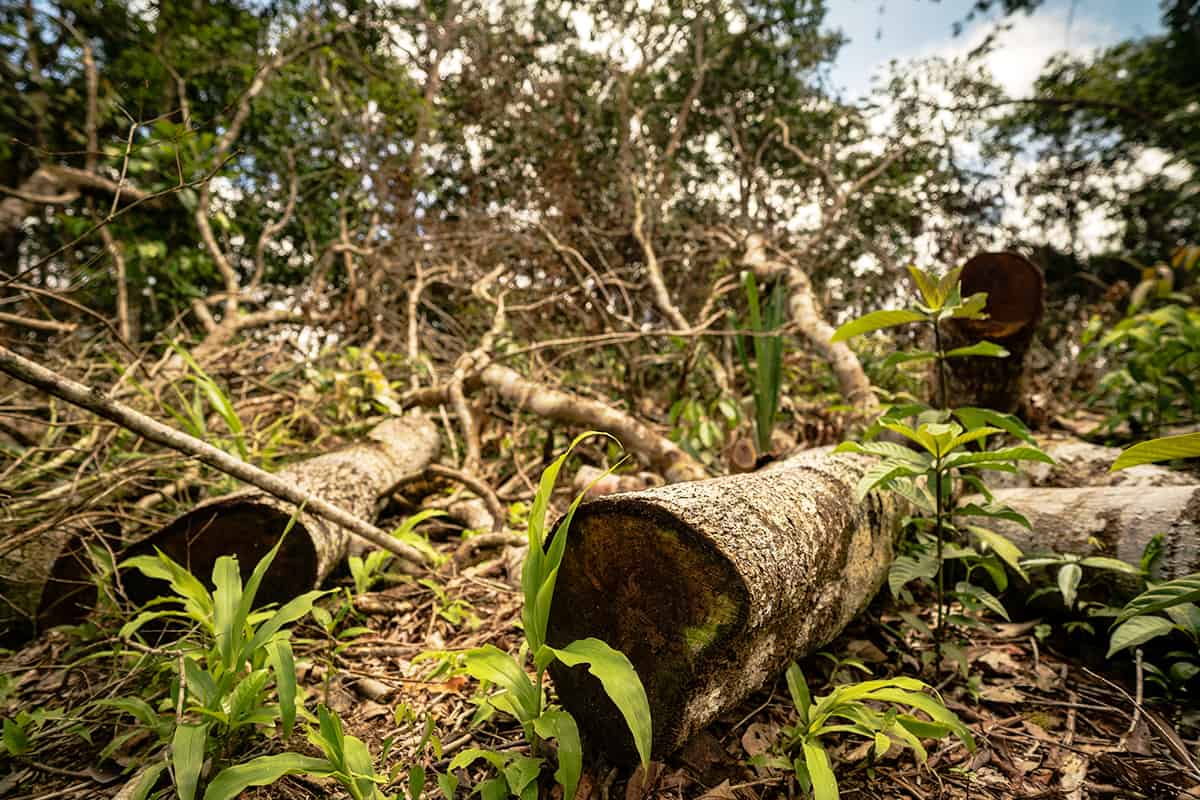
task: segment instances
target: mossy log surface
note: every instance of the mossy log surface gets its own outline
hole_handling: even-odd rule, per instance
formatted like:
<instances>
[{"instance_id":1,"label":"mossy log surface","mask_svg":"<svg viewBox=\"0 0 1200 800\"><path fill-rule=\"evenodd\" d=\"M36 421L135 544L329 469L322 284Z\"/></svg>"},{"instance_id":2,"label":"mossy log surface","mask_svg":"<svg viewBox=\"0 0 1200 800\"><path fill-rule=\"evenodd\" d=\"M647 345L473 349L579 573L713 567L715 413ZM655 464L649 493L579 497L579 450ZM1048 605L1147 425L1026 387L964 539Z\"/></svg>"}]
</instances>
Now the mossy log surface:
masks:
<instances>
[{"instance_id":1,"label":"mossy log surface","mask_svg":"<svg viewBox=\"0 0 1200 800\"><path fill-rule=\"evenodd\" d=\"M1017 410L1024 395L1024 375L1026 367L1026 355L1043 313L1044 278L1040 268L1015 252L980 253L966 263L961 274L961 291L964 298L980 292L987 292L986 320L952 319L944 322L945 346L947 350L989 340L1004 347L1010 354L1003 358L981 357L952 358L947 361L947 393L955 406L979 406L1009 413Z\"/></svg>"},{"instance_id":2,"label":"mossy log surface","mask_svg":"<svg viewBox=\"0 0 1200 800\"><path fill-rule=\"evenodd\" d=\"M835 637L870 601L886 577L904 507L898 498L873 494L861 503L854 500L854 486L873 460L815 450L777 464L772 470L679 484L612 496L580 506L572 526L550 617L549 640L555 647L589 636L600 638L630 657L647 690L654 724L654 754L660 758L683 744L688 737L779 674L791 660L812 652ZM551 668L562 704L574 714L591 741L620 761L633 759L633 743L618 712L583 666L569 670L559 665Z\"/></svg>"},{"instance_id":3,"label":"mossy log surface","mask_svg":"<svg viewBox=\"0 0 1200 800\"><path fill-rule=\"evenodd\" d=\"M346 556L352 535L340 526L311 514L299 512L291 505L254 488L206 501L136 544L128 554L152 553L156 547L206 580L218 556L237 555L244 577L278 540L295 515L295 522L261 586L259 603L283 602L317 585ZM367 521L374 518L378 501L405 479L424 470L439 455L440 439L436 426L425 417L390 418L372 429L362 442L288 466L277 474L305 490ZM145 580L139 573L129 572L123 575L125 590L133 601L144 602L162 590L160 582Z\"/></svg>"}]
</instances>

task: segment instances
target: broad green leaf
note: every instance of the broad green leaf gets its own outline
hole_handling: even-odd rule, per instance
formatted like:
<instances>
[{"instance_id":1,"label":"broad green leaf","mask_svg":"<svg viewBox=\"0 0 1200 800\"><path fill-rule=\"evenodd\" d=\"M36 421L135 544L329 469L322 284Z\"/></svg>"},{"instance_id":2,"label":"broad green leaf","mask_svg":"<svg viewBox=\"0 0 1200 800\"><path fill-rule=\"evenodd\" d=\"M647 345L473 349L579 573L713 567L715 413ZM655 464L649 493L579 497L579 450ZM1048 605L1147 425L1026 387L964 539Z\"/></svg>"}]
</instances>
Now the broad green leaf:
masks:
<instances>
[{"instance_id":1,"label":"broad green leaf","mask_svg":"<svg viewBox=\"0 0 1200 800\"><path fill-rule=\"evenodd\" d=\"M544 712L534 723L534 730L543 738L554 738L557 743L558 766L554 774L556 781L564 787L563 800L574 800L582 769L582 747L577 726L574 719L568 712L557 710Z\"/></svg>"},{"instance_id":2,"label":"broad green leaf","mask_svg":"<svg viewBox=\"0 0 1200 800\"><path fill-rule=\"evenodd\" d=\"M902 445L891 442L876 441L872 442L857 442L847 441L840 444L834 449L834 453L848 452L909 461L923 469L929 465L929 458L922 454Z\"/></svg>"},{"instance_id":3,"label":"broad green leaf","mask_svg":"<svg viewBox=\"0 0 1200 800\"><path fill-rule=\"evenodd\" d=\"M189 723L177 725L172 741L172 762L176 787L180 800L194 800L202 766L205 758L205 747L208 731L208 723L196 724Z\"/></svg>"},{"instance_id":4,"label":"broad green leaf","mask_svg":"<svg viewBox=\"0 0 1200 800\"><path fill-rule=\"evenodd\" d=\"M522 800L537 800L538 794L537 780L541 771L542 759L528 756L512 756L508 760L502 771L511 793Z\"/></svg>"},{"instance_id":5,"label":"broad green leaf","mask_svg":"<svg viewBox=\"0 0 1200 800\"><path fill-rule=\"evenodd\" d=\"M977 319L986 318L987 314L983 312L986 307L986 293L981 292L972 295L955 308L950 314L950 318L956 318Z\"/></svg>"},{"instance_id":6,"label":"broad green leaf","mask_svg":"<svg viewBox=\"0 0 1200 800\"><path fill-rule=\"evenodd\" d=\"M836 330L831 338L831 342L838 342L873 331L915 322L927 321L928 317L920 312L908 310L882 310L869 313L855 320L845 323Z\"/></svg>"},{"instance_id":7,"label":"broad green leaf","mask_svg":"<svg viewBox=\"0 0 1200 800\"><path fill-rule=\"evenodd\" d=\"M586 638L555 650L559 660L570 667L586 663L591 674L600 680L605 692L621 712L632 734L637 751L644 766L649 762L652 737L652 727L647 697L641 681L628 658L623 654L598 639Z\"/></svg>"},{"instance_id":8,"label":"broad green leaf","mask_svg":"<svg viewBox=\"0 0 1200 800\"><path fill-rule=\"evenodd\" d=\"M504 756L496 752L479 748L467 748L456 754L450 762L448 769L453 771L465 768L479 760L484 760L500 772L504 767L507 760Z\"/></svg>"},{"instance_id":9,"label":"broad green leaf","mask_svg":"<svg viewBox=\"0 0 1200 800\"><path fill-rule=\"evenodd\" d=\"M451 774L437 774L437 782L439 789L443 796L444 800L454 800L455 795L458 787L458 778Z\"/></svg>"},{"instance_id":10,"label":"broad green leaf","mask_svg":"<svg viewBox=\"0 0 1200 800\"><path fill-rule=\"evenodd\" d=\"M934 311L940 310L946 296L939 291L938 282L927 272L914 265L909 265L907 268L925 304Z\"/></svg>"},{"instance_id":11,"label":"broad green leaf","mask_svg":"<svg viewBox=\"0 0 1200 800\"><path fill-rule=\"evenodd\" d=\"M944 447L943 452L950 452L966 444L977 441L993 434L1002 432L1001 429L987 426L983 426L970 430L968 430L956 436Z\"/></svg>"},{"instance_id":12,"label":"broad green leaf","mask_svg":"<svg viewBox=\"0 0 1200 800\"><path fill-rule=\"evenodd\" d=\"M1136 444L1123 451L1113 464L1109 471L1116 471L1138 465L1175 459L1200 457L1200 433L1185 434L1158 438Z\"/></svg>"},{"instance_id":13,"label":"broad green leaf","mask_svg":"<svg viewBox=\"0 0 1200 800\"><path fill-rule=\"evenodd\" d=\"M1008 612L997 598L982 587L963 581L956 583L955 591L960 595L971 597L993 612L1007 621L1010 619Z\"/></svg>"},{"instance_id":14,"label":"broad green leaf","mask_svg":"<svg viewBox=\"0 0 1200 800\"><path fill-rule=\"evenodd\" d=\"M199 580L163 553L156 549L157 557L147 556L136 556L121 563L122 568L136 568L149 578L167 581L175 594L184 599L185 605L195 616L196 620L211 618L213 608L211 596Z\"/></svg>"},{"instance_id":15,"label":"broad green leaf","mask_svg":"<svg viewBox=\"0 0 1200 800\"><path fill-rule=\"evenodd\" d=\"M805 763L812 785L814 800L838 800L839 794L837 782L826 753L822 746L818 743L805 740L802 745Z\"/></svg>"},{"instance_id":16,"label":"broad green leaf","mask_svg":"<svg viewBox=\"0 0 1200 800\"><path fill-rule=\"evenodd\" d=\"M233 556L226 555L218 558L213 569L212 576L215 589L212 596L214 605L213 632L218 653L225 668L230 671L235 668L234 659L241 656L244 630L236 627L237 613L242 597L242 583L237 559Z\"/></svg>"},{"instance_id":17,"label":"broad green leaf","mask_svg":"<svg viewBox=\"0 0 1200 800\"><path fill-rule=\"evenodd\" d=\"M269 677L268 670L253 670L238 682L228 700L228 711L231 727L235 727L243 722L244 718L260 708L264 688Z\"/></svg>"},{"instance_id":18,"label":"broad green leaf","mask_svg":"<svg viewBox=\"0 0 1200 800\"><path fill-rule=\"evenodd\" d=\"M855 490L856 500L860 501L873 490L881 486L886 487L888 483L894 479L904 477L911 477L921 474L921 469L909 463L892 460L886 460L871 465L864 472L857 484Z\"/></svg>"},{"instance_id":19,"label":"broad green leaf","mask_svg":"<svg viewBox=\"0 0 1200 800\"><path fill-rule=\"evenodd\" d=\"M953 515L958 516L971 516L1001 519L1016 523L1028 529L1032 527L1024 515L1007 506L989 504L982 506L976 503L969 503L953 510Z\"/></svg>"},{"instance_id":20,"label":"broad green leaf","mask_svg":"<svg viewBox=\"0 0 1200 800\"><path fill-rule=\"evenodd\" d=\"M889 569L888 580L890 590L894 596L898 596L901 588L908 583L917 579L929 580L936 576L939 565L936 558L927 555L919 559L912 556L901 556L896 558Z\"/></svg>"},{"instance_id":21,"label":"broad green leaf","mask_svg":"<svg viewBox=\"0 0 1200 800\"><path fill-rule=\"evenodd\" d=\"M357 790L357 796L367 798L373 798L375 793L375 784L386 782L385 778L376 774L373 759L365 743L361 740L351 735L345 735L343 749L345 760L345 768Z\"/></svg>"},{"instance_id":22,"label":"broad green leaf","mask_svg":"<svg viewBox=\"0 0 1200 800\"><path fill-rule=\"evenodd\" d=\"M407 784L408 796L409 800L420 800L423 792L426 780L426 769L420 764L410 767Z\"/></svg>"},{"instance_id":23,"label":"broad green leaf","mask_svg":"<svg viewBox=\"0 0 1200 800\"><path fill-rule=\"evenodd\" d=\"M310 612L316 600L330 592L330 590L313 590L292 599L272 615L270 619L259 627L256 631L248 646L248 652L253 653L270 641L283 627L301 618Z\"/></svg>"},{"instance_id":24,"label":"broad green leaf","mask_svg":"<svg viewBox=\"0 0 1200 800\"><path fill-rule=\"evenodd\" d=\"M30 748L30 741L27 731L17 720L10 718L4 718L2 729L2 739L6 750L10 756L19 756L25 754Z\"/></svg>"},{"instance_id":25,"label":"broad green leaf","mask_svg":"<svg viewBox=\"0 0 1200 800\"><path fill-rule=\"evenodd\" d=\"M124 800L147 800L157 784L162 773L167 765L163 760L157 760L141 767L118 792L116 797L120 797Z\"/></svg>"},{"instance_id":26,"label":"broad green leaf","mask_svg":"<svg viewBox=\"0 0 1200 800\"><path fill-rule=\"evenodd\" d=\"M1024 579L1029 580L1021 564L1022 552L1013 542L1003 535L985 528L967 524L966 529L989 548L1012 569Z\"/></svg>"},{"instance_id":27,"label":"broad green leaf","mask_svg":"<svg viewBox=\"0 0 1200 800\"><path fill-rule=\"evenodd\" d=\"M1054 465L1054 460L1041 450L1033 447L1013 447L990 451L986 451L975 453L961 453L949 456L943 463L946 468L955 468L967 466L973 466L977 468L993 468L992 464L998 463L1022 461L1035 461Z\"/></svg>"},{"instance_id":28,"label":"broad green leaf","mask_svg":"<svg viewBox=\"0 0 1200 800\"><path fill-rule=\"evenodd\" d=\"M939 278L937 290L938 296L942 299L943 303L950 299L958 293L960 278L963 267L960 266L950 269Z\"/></svg>"},{"instance_id":29,"label":"broad green leaf","mask_svg":"<svg viewBox=\"0 0 1200 800\"><path fill-rule=\"evenodd\" d=\"M1125 562L1118 559L1100 556L1089 556L1080 560L1081 566L1119 572L1136 576L1142 574L1141 569L1137 566Z\"/></svg>"},{"instance_id":30,"label":"broad green leaf","mask_svg":"<svg viewBox=\"0 0 1200 800\"><path fill-rule=\"evenodd\" d=\"M945 354L946 358L961 357L986 357L1003 358L1008 356L1010 352L1001 346L991 342L981 341L974 344L949 350Z\"/></svg>"},{"instance_id":31,"label":"broad green leaf","mask_svg":"<svg viewBox=\"0 0 1200 800\"><path fill-rule=\"evenodd\" d=\"M1078 563L1067 563L1060 568L1057 574L1057 583L1067 608L1071 610L1074 606L1077 591L1082 575L1082 571Z\"/></svg>"},{"instance_id":32,"label":"broad green leaf","mask_svg":"<svg viewBox=\"0 0 1200 800\"><path fill-rule=\"evenodd\" d=\"M1117 618L1117 622L1122 622L1136 615L1149 614L1180 604L1200 600L1200 573L1195 573L1151 587L1128 603Z\"/></svg>"},{"instance_id":33,"label":"broad green leaf","mask_svg":"<svg viewBox=\"0 0 1200 800\"><path fill-rule=\"evenodd\" d=\"M793 704L798 711L801 722L806 725L809 721L809 712L812 704L811 695L804 675L798 664L792 662L786 672L786 681Z\"/></svg>"},{"instance_id":34,"label":"broad green leaf","mask_svg":"<svg viewBox=\"0 0 1200 800\"><path fill-rule=\"evenodd\" d=\"M465 655L465 669L467 673L480 680L486 680L509 692L513 697L520 712L519 717L522 723L529 723L541 713L541 701L536 688L529 676L513 656L500 650L493 645L489 644L469 651Z\"/></svg>"},{"instance_id":35,"label":"broad green leaf","mask_svg":"<svg viewBox=\"0 0 1200 800\"><path fill-rule=\"evenodd\" d=\"M276 685L282 729L282 737L285 741L291 736L297 712L296 694L297 688L296 673L291 645L287 639L279 638L270 643L267 648L267 657L275 676Z\"/></svg>"},{"instance_id":36,"label":"broad green leaf","mask_svg":"<svg viewBox=\"0 0 1200 800\"><path fill-rule=\"evenodd\" d=\"M918 762L924 764L927 760L927 752L920 739L923 734L915 732L910 723L916 719L908 715L898 715L895 723L887 729L887 734L901 742L906 746L913 750ZM940 738L946 734L946 729L939 726L939 733L935 736L926 738ZM926 723L931 726L935 723Z\"/></svg>"},{"instance_id":37,"label":"broad green leaf","mask_svg":"<svg viewBox=\"0 0 1200 800\"><path fill-rule=\"evenodd\" d=\"M1005 414L988 409L969 407L953 409L952 414L956 417L969 429L975 428L983 425L988 425L1000 428L1012 435L1033 445L1035 440L1024 424L1016 416L1009 414Z\"/></svg>"},{"instance_id":38,"label":"broad green leaf","mask_svg":"<svg viewBox=\"0 0 1200 800\"><path fill-rule=\"evenodd\" d=\"M247 762L226 768L216 775L205 790L202 800L231 800L250 787L270 785L287 775L302 774L325 776L335 771L332 764L326 759L307 756L291 752L272 755L260 756Z\"/></svg>"},{"instance_id":39,"label":"broad green leaf","mask_svg":"<svg viewBox=\"0 0 1200 800\"><path fill-rule=\"evenodd\" d=\"M1136 646L1175 630L1175 626L1172 621L1163 617L1151 616L1137 616L1123 622L1113 631L1108 652L1106 657L1110 658L1120 650Z\"/></svg>"}]
</instances>

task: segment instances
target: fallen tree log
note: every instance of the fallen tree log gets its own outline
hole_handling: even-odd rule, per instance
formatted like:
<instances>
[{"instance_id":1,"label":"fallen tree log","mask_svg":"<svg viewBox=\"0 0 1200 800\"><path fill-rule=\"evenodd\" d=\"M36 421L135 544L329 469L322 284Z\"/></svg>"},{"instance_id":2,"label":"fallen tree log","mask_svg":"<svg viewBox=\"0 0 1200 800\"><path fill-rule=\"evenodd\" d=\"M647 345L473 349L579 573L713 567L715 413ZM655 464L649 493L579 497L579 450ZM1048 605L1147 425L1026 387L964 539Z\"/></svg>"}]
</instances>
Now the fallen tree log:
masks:
<instances>
[{"instance_id":1,"label":"fallen tree log","mask_svg":"<svg viewBox=\"0 0 1200 800\"><path fill-rule=\"evenodd\" d=\"M246 575L290 525L289 533L264 580L259 595L260 603L283 602L318 585L346 555L352 539L351 531L327 519L309 513L258 489L247 489L206 501L131 547L127 555L151 553L157 548L205 580L220 555L236 555ZM307 494L327 501L363 520L373 519L378 502L402 482L425 470L438 455L440 444L439 430L427 417L391 417L373 428L362 442L291 465L276 475ZM161 591L161 582L145 579L140 573L123 573L124 588L130 599L141 604Z\"/></svg>"},{"instance_id":2,"label":"fallen tree log","mask_svg":"<svg viewBox=\"0 0 1200 800\"><path fill-rule=\"evenodd\" d=\"M965 263L960 278L963 298L979 292L987 292L986 319L949 319L943 325L945 350L971 345L984 340L1003 346L1010 354L1005 357L961 357L947 360L947 391L955 406L978 406L1008 413L1016 411L1024 394L1024 379L1027 352L1043 312L1044 278L1040 269L1027 259L1015 253L999 252L978 254ZM945 407L941 399L935 397L936 404ZM933 381L935 395L939 382Z\"/></svg>"},{"instance_id":3,"label":"fallen tree log","mask_svg":"<svg viewBox=\"0 0 1200 800\"><path fill-rule=\"evenodd\" d=\"M869 602L885 579L905 507L897 496L873 494L857 503L853 489L872 459L812 450L776 465L773 470L672 485L607 497L581 506L572 525L549 622L549 642L557 647L589 635L602 639L629 657L646 687L654 726L654 752L658 758L676 749L692 734L780 673L790 660L810 653L835 637ZM570 669L551 667L560 699L594 741L620 761L634 758L632 741L618 712L585 668Z\"/></svg>"},{"instance_id":4,"label":"fallen tree log","mask_svg":"<svg viewBox=\"0 0 1200 800\"><path fill-rule=\"evenodd\" d=\"M1027 555L1065 553L1114 557L1136 565L1153 536L1163 534L1164 549L1151 574L1155 580L1168 580L1200 571L1200 485L1184 486L1129 486L1000 490L994 493L998 502L1009 505L1029 519L1033 530L1002 520L989 520L988 526L1008 537ZM1118 590L1137 591L1137 580L1129 580L1122 586L1118 575Z\"/></svg>"},{"instance_id":5,"label":"fallen tree log","mask_svg":"<svg viewBox=\"0 0 1200 800\"><path fill-rule=\"evenodd\" d=\"M1110 486L1141 487L1178 486L1200 484L1200 474L1183 470L1176 470L1156 464L1143 464L1113 472L1109 469L1121 453L1121 449L1095 444L1070 436L1047 436L1035 435L1038 447L1052 457L1056 463L1027 462L1019 472L988 474L987 483L990 489L1009 489L1035 487L1073 488Z\"/></svg>"}]
</instances>

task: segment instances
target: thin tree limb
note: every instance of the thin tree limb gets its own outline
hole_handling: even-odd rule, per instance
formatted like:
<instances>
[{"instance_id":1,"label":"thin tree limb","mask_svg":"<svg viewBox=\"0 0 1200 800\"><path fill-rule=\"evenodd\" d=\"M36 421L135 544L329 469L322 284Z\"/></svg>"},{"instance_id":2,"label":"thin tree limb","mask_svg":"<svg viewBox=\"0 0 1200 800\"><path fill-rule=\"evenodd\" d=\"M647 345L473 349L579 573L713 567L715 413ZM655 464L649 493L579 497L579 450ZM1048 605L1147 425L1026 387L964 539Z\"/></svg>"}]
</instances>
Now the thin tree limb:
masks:
<instances>
[{"instance_id":1,"label":"thin tree limb","mask_svg":"<svg viewBox=\"0 0 1200 800\"><path fill-rule=\"evenodd\" d=\"M98 388L90 388L60 375L0 346L0 370L47 393L90 411L158 444L184 454L287 502L302 506L307 511L343 527L359 538L417 564L427 564L427 559L422 552L397 540L380 529L317 497L307 494L279 477L238 459L215 447L163 424L119 402L109 399Z\"/></svg>"}]
</instances>

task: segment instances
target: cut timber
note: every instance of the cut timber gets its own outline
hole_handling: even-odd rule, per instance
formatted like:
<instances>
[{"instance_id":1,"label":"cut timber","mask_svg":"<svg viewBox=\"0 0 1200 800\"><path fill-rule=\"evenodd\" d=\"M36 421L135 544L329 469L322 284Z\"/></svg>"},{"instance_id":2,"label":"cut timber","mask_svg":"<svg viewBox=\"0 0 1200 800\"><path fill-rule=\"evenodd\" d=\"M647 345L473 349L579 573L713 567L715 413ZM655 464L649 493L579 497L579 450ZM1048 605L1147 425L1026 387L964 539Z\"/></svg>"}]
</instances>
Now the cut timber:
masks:
<instances>
[{"instance_id":1,"label":"cut timber","mask_svg":"<svg viewBox=\"0 0 1200 800\"><path fill-rule=\"evenodd\" d=\"M1033 531L1003 520L989 520L988 526L1008 537L1028 555L1051 552L1114 557L1136 565L1153 536L1163 534L1164 551L1151 574L1155 580L1167 580L1200 571L1200 485L1155 487L1129 486L1000 490L994 493L998 502L1009 505L1029 519Z\"/></svg>"},{"instance_id":2,"label":"cut timber","mask_svg":"<svg viewBox=\"0 0 1200 800\"><path fill-rule=\"evenodd\" d=\"M854 500L854 486L873 459L812 451L777 464L776 469L615 495L580 506L572 525L550 616L548 641L557 647L587 636L601 639L629 656L646 688L654 726L654 753L658 758L672 752L691 735L779 674L790 660L810 653L835 637L849 621L865 607L885 579L904 508L898 497L871 495L861 503ZM634 758L631 739L618 712L585 668L569 669L551 667L561 701L595 742L620 761Z\"/></svg>"},{"instance_id":3,"label":"cut timber","mask_svg":"<svg viewBox=\"0 0 1200 800\"><path fill-rule=\"evenodd\" d=\"M1095 444L1073 437L1039 435L1035 437L1038 446L1055 460L1054 464L1031 462L1024 465L1021 471L1010 473L998 472L988 476L987 483L990 489L1041 487L1073 488L1109 486L1142 486L1149 487L1176 486L1200 484L1200 474L1183 470L1176 470L1155 464L1144 464L1114 472L1109 469L1121 453L1121 449Z\"/></svg>"},{"instance_id":4,"label":"cut timber","mask_svg":"<svg viewBox=\"0 0 1200 800\"><path fill-rule=\"evenodd\" d=\"M278 540L295 514L295 522L259 590L260 603L283 602L317 585L346 554L351 536L346 529L307 512L295 513L293 506L254 488L209 500L155 532L129 550L128 554L153 553L156 547L206 580L219 555L236 555L245 576ZM377 502L405 479L424 470L438 454L440 443L439 432L432 422L423 417L397 417L382 422L369 433L365 441L287 467L277 475L310 494L334 504L365 521L374 518ZM127 595L136 602L145 602L161 591L161 584L131 571L122 576Z\"/></svg>"},{"instance_id":5,"label":"cut timber","mask_svg":"<svg viewBox=\"0 0 1200 800\"><path fill-rule=\"evenodd\" d=\"M952 358L948 360L948 393L956 406L978 406L1009 413L1016 411L1023 396L1023 380L1026 354L1043 312L1044 278L1040 269L1027 259L1013 252L981 253L968 261L961 272L961 291L964 298L980 292L987 292L986 320L951 319L944 323L945 345L947 350L986 340L1003 346L1010 354L1003 358L979 357Z\"/></svg>"}]
</instances>

